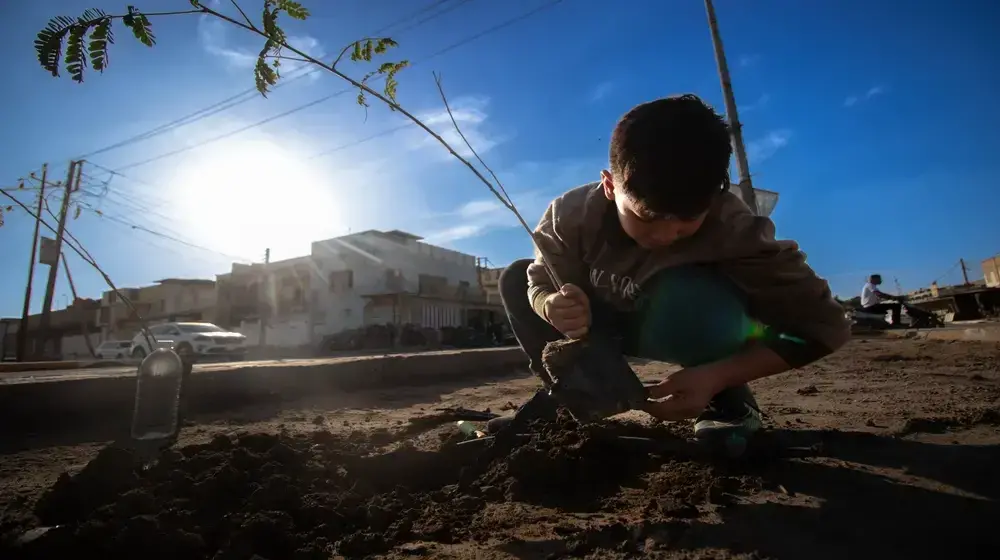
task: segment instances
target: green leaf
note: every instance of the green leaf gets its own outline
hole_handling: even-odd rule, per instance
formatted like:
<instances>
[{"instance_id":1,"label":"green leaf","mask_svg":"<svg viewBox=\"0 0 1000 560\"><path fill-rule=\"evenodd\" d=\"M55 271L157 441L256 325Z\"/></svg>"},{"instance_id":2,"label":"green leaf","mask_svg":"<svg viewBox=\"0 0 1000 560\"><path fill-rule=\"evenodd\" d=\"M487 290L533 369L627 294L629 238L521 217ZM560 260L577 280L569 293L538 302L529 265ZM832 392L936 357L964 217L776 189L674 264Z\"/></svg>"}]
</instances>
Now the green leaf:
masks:
<instances>
[{"instance_id":1,"label":"green leaf","mask_svg":"<svg viewBox=\"0 0 1000 560\"><path fill-rule=\"evenodd\" d=\"M84 71L87 65L87 61L85 47L85 35L88 29L85 21L81 18L78 23L69 29L64 60L67 71L69 72L72 80L82 84Z\"/></svg>"},{"instance_id":2,"label":"green leaf","mask_svg":"<svg viewBox=\"0 0 1000 560\"><path fill-rule=\"evenodd\" d=\"M136 39L148 47L155 46L155 37L152 32L151 25L147 17L133 6L128 6L128 14L122 17L122 21L132 32Z\"/></svg>"},{"instance_id":3,"label":"green leaf","mask_svg":"<svg viewBox=\"0 0 1000 560\"><path fill-rule=\"evenodd\" d=\"M198 0L190 0L190 4L195 8L200 8L202 7L200 1Z\"/></svg>"},{"instance_id":4,"label":"green leaf","mask_svg":"<svg viewBox=\"0 0 1000 560\"><path fill-rule=\"evenodd\" d=\"M309 11L298 2L291 0L277 0L278 9L285 11L291 18L299 20L304 20L308 18L310 14Z\"/></svg>"},{"instance_id":5,"label":"green leaf","mask_svg":"<svg viewBox=\"0 0 1000 560\"><path fill-rule=\"evenodd\" d=\"M378 71L386 75L386 80L384 90L385 96L395 103L398 85L398 82L395 77L397 73L407 67L410 63L406 60L396 63L389 63L383 64ZM396 109L390 106L390 109L394 110Z\"/></svg>"},{"instance_id":6,"label":"green leaf","mask_svg":"<svg viewBox=\"0 0 1000 560\"><path fill-rule=\"evenodd\" d=\"M353 46L351 57L350 55L351 60L356 62L361 60L363 55L361 48L361 42L355 42Z\"/></svg>"},{"instance_id":7,"label":"green leaf","mask_svg":"<svg viewBox=\"0 0 1000 560\"><path fill-rule=\"evenodd\" d=\"M99 72L103 72L108 63L108 46L114 43L114 38L111 26L111 19L107 18L102 20L94 26L90 36L89 53L93 69Z\"/></svg>"},{"instance_id":8,"label":"green leaf","mask_svg":"<svg viewBox=\"0 0 1000 560\"><path fill-rule=\"evenodd\" d=\"M277 83L279 76L276 70L269 65L266 57L272 49L272 42L269 38L264 47L260 52L254 69L255 87L262 95L266 97L269 89Z\"/></svg>"},{"instance_id":9,"label":"green leaf","mask_svg":"<svg viewBox=\"0 0 1000 560\"><path fill-rule=\"evenodd\" d=\"M265 2L262 18L264 31L267 37L276 43L273 47L280 48L281 44L285 42L285 34L278 24L279 8L271 8L273 1L269 0Z\"/></svg>"},{"instance_id":10,"label":"green leaf","mask_svg":"<svg viewBox=\"0 0 1000 560\"><path fill-rule=\"evenodd\" d=\"M375 52L378 54L383 54L390 48L397 47L398 43L391 38L385 37L387 38L381 38L376 41L375 48Z\"/></svg>"},{"instance_id":11,"label":"green leaf","mask_svg":"<svg viewBox=\"0 0 1000 560\"><path fill-rule=\"evenodd\" d=\"M362 89L358 94L357 97L357 104L363 107L369 107L369 103L368 105L366 98L365 93Z\"/></svg>"},{"instance_id":12,"label":"green leaf","mask_svg":"<svg viewBox=\"0 0 1000 560\"><path fill-rule=\"evenodd\" d=\"M62 46L63 40L75 22L72 18L64 16L58 16L49 20L45 28L39 31L34 42L37 57L41 66L54 77L59 77L60 65L62 57Z\"/></svg>"},{"instance_id":13,"label":"green leaf","mask_svg":"<svg viewBox=\"0 0 1000 560\"><path fill-rule=\"evenodd\" d=\"M81 214L82 210L82 209L78 204L75 208L74 216L73 219L75 220L79 218Z\"/></svg>"}]
</instances>

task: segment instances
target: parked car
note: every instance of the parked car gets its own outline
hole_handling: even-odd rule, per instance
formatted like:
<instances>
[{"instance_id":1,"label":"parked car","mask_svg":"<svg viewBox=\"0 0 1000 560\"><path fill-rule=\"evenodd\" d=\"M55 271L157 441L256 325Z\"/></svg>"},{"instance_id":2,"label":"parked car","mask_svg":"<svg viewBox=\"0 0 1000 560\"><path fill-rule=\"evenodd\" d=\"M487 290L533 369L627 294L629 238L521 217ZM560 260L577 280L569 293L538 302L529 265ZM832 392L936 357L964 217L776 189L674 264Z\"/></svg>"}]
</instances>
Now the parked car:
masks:
<instances>
[{"instance_id":1,"label":"parked car","mask_svg":"<svg viewBox=\"0 0 1000 560\"><path fill-rule=\"evenodd\" d=\"M126 340L110 340L102 343L99 347L95 349L95 354L98 359L120 359L128 357L131 355L130 349L133 342Z\"/></svg>"},{"instance_id":2,"label":"parked car","mask_svg":"<svg viewBox=\"0 0 1000 560\"><path fill-rule=\"evenodd\" d=\"M211 323L195 322L177 322L153 325L149 330L155 340L160 343L167 341L172 342L174 349L181 355L196 358L217 356L242 360L247 350L246 337L239 333L231 332ZM151 351L144 335L141 331L131 340L131 356L140 360Z\"/></svg>"}]
</instances>

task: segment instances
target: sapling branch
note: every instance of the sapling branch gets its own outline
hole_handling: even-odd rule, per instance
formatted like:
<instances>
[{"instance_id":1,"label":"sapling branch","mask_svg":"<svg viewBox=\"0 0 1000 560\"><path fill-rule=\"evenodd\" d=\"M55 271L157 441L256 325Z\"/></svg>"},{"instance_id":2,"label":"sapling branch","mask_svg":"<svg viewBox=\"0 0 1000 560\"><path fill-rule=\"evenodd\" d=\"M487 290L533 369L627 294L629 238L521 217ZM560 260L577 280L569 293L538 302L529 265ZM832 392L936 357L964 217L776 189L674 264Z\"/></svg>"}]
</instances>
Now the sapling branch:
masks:
<instances>
[{"instance_id":1,"label":"sapling branch","mask_svg":"<svg viewBox=\"0 0 1000 560\"><path fill-rule=\"evenodd\" d=\"M434 78L443 103L455 130L473 155L490 174L493 178L499 191L491 184L484 179L484 183L501 202L506 207L515 215L521 225L531 238L536 248L541 256L547 272L557 289L561 288L563 283L557 273L550 265L551 260L546 254L543 248L535 239L533 230L525 220L514 204L498 177L479 155L461 130L454 116L443 88L441 76L435 73Z\"/></svg>"},{"instance_id":2,"label":"sapling branch","mask_svg":"<svg viewBox=\"0 0 1000 560\"><path fill-rule=\"evenodd\" d=\"M239 12L241 14L248 25L255 30L257 29L254 23L250 19L244 11L236 0L230 0L232 4Z\"/></svg>"}]
</instances>

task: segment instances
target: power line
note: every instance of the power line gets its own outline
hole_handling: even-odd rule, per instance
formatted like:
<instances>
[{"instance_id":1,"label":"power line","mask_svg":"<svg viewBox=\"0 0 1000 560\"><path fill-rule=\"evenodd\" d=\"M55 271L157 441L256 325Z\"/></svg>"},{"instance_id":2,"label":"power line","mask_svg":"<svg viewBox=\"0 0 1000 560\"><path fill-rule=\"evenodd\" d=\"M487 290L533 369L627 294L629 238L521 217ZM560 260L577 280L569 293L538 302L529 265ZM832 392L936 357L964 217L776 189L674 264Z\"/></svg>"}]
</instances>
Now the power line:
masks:
<instances>
[{"instance_id":1,"label":"power line","mask_svg":"<svg viewBox=\"0 0 1000 560\"><path fill-rule=\"evenodd\" d=\"M101 217L129 227L135 230L142 231L151 235L185 245L189 247L220 255L232 260L246 262L253 262L253 260L243 257L232 255L190 242L138 224L129 221L123 218L105 213L94 208L90 205L85 203L80 203L82 207L86 208Z\"/></svg>"},{"instance_id":2,"label":"power line","mask_svg":"<svg viewBox=\"0 0 1000 560\"><path fill-rule=\"evenodd\" d=\"M243 91L211 105L139 134L80 156L75 159L84 159L132 144L144 141L175 129L204 119L259 97L259 91L254 87ZM428 5L373 32L373 37L382 34L389 28L422 14L442 4L453 0L436 0ZM319 68L311 68L303 66L291 71L291 74L303 70L295 76L283 76L281 81L271 89L276 89L318 72ZM436 13L396 32L397 35L426 23L472 0L459 0L459 4Z\"/></svg>"},{"instance_id":3,"label":"power line","mask_svg":"<svg viewBox=\"0 0 1000 560\"><path fill-rule=\"evenodd\" d=\"M458 0L457 3L443 9L398 30L393 32L393 34L399 35L407 31L420 26L429 21L435 19L460 7L473 0ZM444 2L437 2L434 4L438 5Z\"/></svg>"},{"instance_id":4,"label":"power line","mask_svg":"<svg viewBox=\"0 0 1000 560\"><path fill-rule=\"evenodd\" d=\"M352 147L386 136L415 125L411 121L401 125L390 128L362 139L349 142L311 155L307 159L314 159L332 154L343 150Z\"/></svg>"},{"instance_id":5,"label":"power line","mask_svg":"<svg viewBox=\"0 0 1000 560\"><path fill-rule=\"evenodd\" d=\"M120 174L121 170L131 169L200 148L205 146L299 112L344 94L354 91L354 87L349 87L298 106L291 109L239 128L175 150L122 166L115 170L107 170ZM550 0L540 6L509 19L450 45L433 53L417 62L412 62L409 66L414 66L422 62L426 62L471 42L524 20L563 1L564 0Z\"/></svg>"}]
</instances>

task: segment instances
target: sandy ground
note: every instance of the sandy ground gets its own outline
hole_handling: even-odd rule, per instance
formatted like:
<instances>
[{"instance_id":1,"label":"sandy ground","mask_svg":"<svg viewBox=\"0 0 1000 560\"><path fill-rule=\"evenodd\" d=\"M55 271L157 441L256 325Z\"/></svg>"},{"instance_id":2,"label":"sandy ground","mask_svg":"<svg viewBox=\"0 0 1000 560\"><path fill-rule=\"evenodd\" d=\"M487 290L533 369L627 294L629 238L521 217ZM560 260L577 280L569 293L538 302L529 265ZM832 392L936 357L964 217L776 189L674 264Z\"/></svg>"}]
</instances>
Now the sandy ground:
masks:
<instances>
[{"instance_id":1,"label":"sandy ground","mask_svg":"<svg viewBox=\"0 0 1000 560\"><path fill-rule=\"evenodd\" d=\"M544 490L521 488L531 480L510 466L484 468L461 499L447 497L459 479L413 484L409 493L437 503L452 511L447 531L426 529L431 518L421 512L403 529L370 523L366 531L396 536L358 548L356 536L309 549L274 549L262 558L360 557L365 555L498 558L597 557L730 558L863 558L1000 557L1000 504L1000 346L996 343L857 339L839 353L809 367L761 381L754 388L767 420L769 445L810 450L793 459L778 452L746 461L712 461L659 454L620 458L601 450L609 475L592 478L594 457L585 457L579 445L565 452L545 444L533 459L545 471L545 461L577 453L551 481L553 500ZM365 454L401 449L438 450L456 431L453 423L414 426L410 421L449 406L500 411L524 401L538 385L525 371L505 375L435 386L348 393L285 405L253 406L191 419L178 446L236 441L239 434L266 433L286 438L292 448L321 431L364 443ZM79 472L107 443L69 429L58 438L6 437L0 452L0 530L13 534L39 523L33 511L36 502L63 472ZM672 369L662 364L635 365L643 380L660 379ZM364 499L396 512L376 484ZM232 547L215 558L250 557L249 550ZM621 420L647 422L639 412ZM308 538L332 529L322 523ZM507 488L505 493L488 492L494 485ZM408 485L401 478L393 497ZM307 447L315 454L325 440ZM197 456L201 445L182 457ZM444 461L432 469L448 470ZM576 486L564 488L568 477Z\"/></svg>"}]
</instances>

